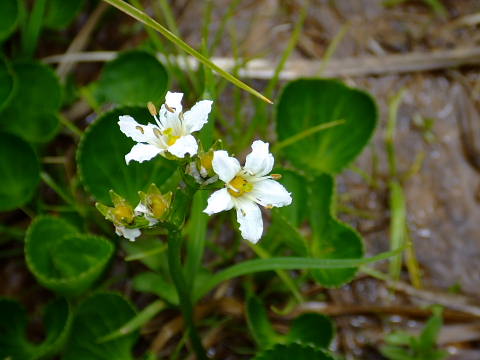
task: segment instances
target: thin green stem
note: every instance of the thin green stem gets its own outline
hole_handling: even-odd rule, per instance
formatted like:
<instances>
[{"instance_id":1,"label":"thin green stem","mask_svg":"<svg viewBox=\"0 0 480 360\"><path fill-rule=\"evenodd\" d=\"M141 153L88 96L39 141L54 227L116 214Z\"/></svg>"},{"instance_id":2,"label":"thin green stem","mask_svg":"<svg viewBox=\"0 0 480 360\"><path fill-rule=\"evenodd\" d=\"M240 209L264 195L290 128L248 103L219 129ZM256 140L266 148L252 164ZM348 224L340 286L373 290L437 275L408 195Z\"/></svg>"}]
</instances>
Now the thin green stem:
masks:
<instances>
[{"instance_id":1,"label":"thin green stem","mask_svg":"<svg viewBox=\"0 0 480 360\"><path fill-rule=\"evenodd\" d=\"M47 0L35 0L32 11L30 16L28 19L24 28L24 32L22 35L22 46L23 54L27 57L32 57L35 51L40 33L42 28L44 16L45 9Z\"/></svg>"},{"instance_id":2,"label":"thin green stem","mask_svg":"<svg viewBox=\"0 0 480 360\"><path fill-rule=\"evenodd\" d=\"M298 303L302 303L305 301L297 286L290 276L283 270L274 270L282 281L283 281L286 286L292 293ZM256 244L250 242L246 242L250 247L260 258L265 259L272 258L268 251Z\"/></svg>"},{"instance_id":3,"label":"thin green stem","mask_svg":"<svg viewBox=\"0 0 480 360\"><path fill-rule=\"evenodd\" d=\"M343 25L330 43L324 55L318 71L317 72L317 77L321 77L329 62L336 50L339 44L346 34L349 28L349 24L344 24L346 25Z\"/></svg>"},{"instance_id":4,"label":"thin green stem","mask_svg":"<svg viewBox=\"0 0 480 360\"><path fill-rule=\"evenodd\" d=\"M180 307L183 315L192 346L199 360L206 360L207 356L195 327L194 322L194 317L190 291L186 283L181 262L181 254L182 240L180 232L177 230L170 230L168 238L168 261L170 274L176 288L179 300Z\"/></svg>"}]
</instances>

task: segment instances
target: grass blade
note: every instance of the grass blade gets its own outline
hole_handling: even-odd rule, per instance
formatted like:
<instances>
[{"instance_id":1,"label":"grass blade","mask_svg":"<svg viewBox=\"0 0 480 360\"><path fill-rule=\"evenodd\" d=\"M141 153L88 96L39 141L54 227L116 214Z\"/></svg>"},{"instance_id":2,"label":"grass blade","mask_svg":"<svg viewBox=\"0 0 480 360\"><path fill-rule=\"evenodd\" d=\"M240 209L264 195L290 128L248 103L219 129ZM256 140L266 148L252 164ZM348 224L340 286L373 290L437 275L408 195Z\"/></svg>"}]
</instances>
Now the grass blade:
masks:
<instances>
[{"instance_id":1,"label":"grass blade","mask_svg":"<svg viewBox=\"0 0 480 360\"><path fill-rule=\"evenodd\" d=\"M196 58L202 63L235 85L268 103L273 104L273 102L252 88L218 66L202 54L191 47L177 36L148 16L148 15L127 3L121 0L103 0L139 21L159 32L169 40L186 52Z\"/></svg>"}]
</instances>

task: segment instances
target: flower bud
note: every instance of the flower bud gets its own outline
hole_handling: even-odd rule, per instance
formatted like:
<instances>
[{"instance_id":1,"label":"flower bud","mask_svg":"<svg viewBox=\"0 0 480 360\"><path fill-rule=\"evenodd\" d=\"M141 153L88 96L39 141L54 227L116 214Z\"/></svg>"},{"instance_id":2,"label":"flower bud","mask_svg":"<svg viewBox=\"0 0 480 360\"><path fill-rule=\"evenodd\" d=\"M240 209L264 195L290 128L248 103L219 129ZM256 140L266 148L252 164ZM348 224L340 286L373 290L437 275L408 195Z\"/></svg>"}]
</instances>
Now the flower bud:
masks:
<instances>
[{"instance_id":1,"label":"flower bud","mask_svg":"<svg viewBox=\"0 0 480 360\"><path fill-rule=\"evenodd\" d=\"M146 193L139 191L140 202L135 209L135 212L139 214L143 214L147 220L149 220L151 226L160 221L162 221L166 216L170 208L172 197L172 193L162 194L155 184L151 184L147 192Z\"/></svg>"}]
</instances>

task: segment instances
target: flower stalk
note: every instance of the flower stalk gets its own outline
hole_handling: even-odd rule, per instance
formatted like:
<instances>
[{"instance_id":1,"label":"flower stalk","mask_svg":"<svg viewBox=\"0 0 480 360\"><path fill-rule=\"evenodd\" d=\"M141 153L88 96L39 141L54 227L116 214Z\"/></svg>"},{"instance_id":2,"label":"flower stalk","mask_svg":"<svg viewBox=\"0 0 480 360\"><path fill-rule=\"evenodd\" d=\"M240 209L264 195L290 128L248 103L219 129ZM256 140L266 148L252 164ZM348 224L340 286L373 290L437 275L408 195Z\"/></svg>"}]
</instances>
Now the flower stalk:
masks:
<instances>
[{"instance_id":1,"label":"flower stalk","mask_svg":"<svg viewBox=\"0 0 480 360\"><path fill-rule=\"evenodd\" d=\"M176 288L179 300L180 307L184 318L185 323L192 347L197 356L197 360L206 360L207 358L206 352L202 344L194 323L194 315L191 292L187 286L181 262L181 255L182 239L180 231L177 229L170 229L168 237L168 261L170 274Z\"/></svg>"}]
</instances>

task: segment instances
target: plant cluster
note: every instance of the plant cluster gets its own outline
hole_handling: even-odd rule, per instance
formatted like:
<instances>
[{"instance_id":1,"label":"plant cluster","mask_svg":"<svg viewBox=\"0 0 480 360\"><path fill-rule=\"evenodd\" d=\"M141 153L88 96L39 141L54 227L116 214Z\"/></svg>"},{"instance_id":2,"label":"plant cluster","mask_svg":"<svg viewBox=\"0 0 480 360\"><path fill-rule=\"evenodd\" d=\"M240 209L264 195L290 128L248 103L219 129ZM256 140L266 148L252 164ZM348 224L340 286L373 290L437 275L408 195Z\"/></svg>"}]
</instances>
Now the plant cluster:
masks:
<instances>
[{"instance_id":1,"label":"plant cluster","mask_svg":"<svg viewBox=\"0 0 480 360\"><path fill-rule=\"evenodd\" d=\"M2 225L6 245L20 240L26 265L41 286L51 291L53 300L44 307L44 337L40 343L30 342L26 333L28 318L20 302L9 298L0 299L0 359L20 360L59 357L66 360L85 359L132 359L140 328L164 309L181 309L191 347L199 360L207 357L194 316L195 305L210 298L213 289L232 278L248 275L254 284L257 272L277 272L282 291L299 303L305 300L299 288L309 279L327 287L337 287L352 281L359 266L400 254L401 249L365 258L362 236L336 216L335 177L362 152L375 130L377 119L376 105L370 94L337 81L315 78L292 81L282 86L273 119L262 100L254 101L255 117L244 121L241 106L235 106L234 120L226 118L220 99L225 83L214 77L206 49L199 55L175 37L168 38L200 59L204 65L194 76L196 87L182 89L179 84L189 80L178 76L178 67L169 61L160 62L151 49L158 39L141 48L123 52L105 65L97 81L81 87L57 76L51 67L33 58L42 29L63 29L73 20L85 1L37 0L29 11L24 1L4 0L0 1L0 41L12 46L0 59L0 211L9 214L26 214L32 218L25 235L17 225ZM307 313L293 320L287 335L274 331L254 285L247 289L246 323L257 346L255 359L334 359L328 347L335 333L329 317ZM135 291L159 297L141 310L124 294L109 290L126 279L110 278L113 262L142 262L142 268L127 280ZM84 130L60 112L80 98L87 100L96 117ZM217 243L225 223L231 223L248 242L241 242L236 232L230 232L228 246ZM157 30L159 25L120 1L109 1ZM258 258L239 261L234 259L241 246L248 245ZM181 92L167 92L168 88L186 92L186 101L201 98L189 111L183 111ZM258 93L227 73L220 75L254 95ZM73 141L75 152L74 174L65 154ZM242 152L252 144L243 164L229 154ZM235 209L236 220L220 215L211 221L211 215ZM206 248L216 255L216 262L203 263ZM267 209L268 219L264 227L261 207ZM19 46L12 38L18 31L22 40ZM148 351L140 355L151 360L156 356ZM241 104L242 94L236 93L236 104ZM267 88L273 89L277 82L274 78ZM274 125L274 133L269 132L270 119ZM275 140L272 145L258 138ZM154 104L163 104L158 111Z\"/></svg>"}]
</instances>

